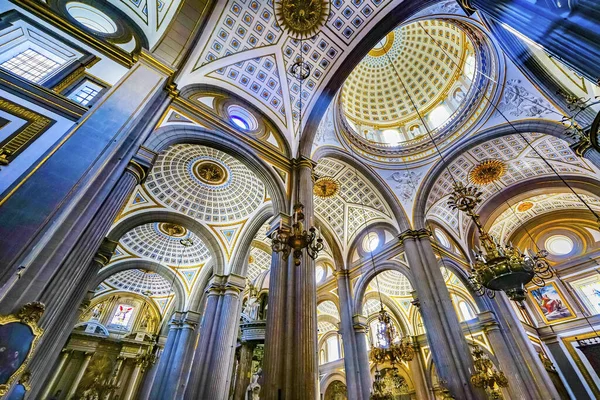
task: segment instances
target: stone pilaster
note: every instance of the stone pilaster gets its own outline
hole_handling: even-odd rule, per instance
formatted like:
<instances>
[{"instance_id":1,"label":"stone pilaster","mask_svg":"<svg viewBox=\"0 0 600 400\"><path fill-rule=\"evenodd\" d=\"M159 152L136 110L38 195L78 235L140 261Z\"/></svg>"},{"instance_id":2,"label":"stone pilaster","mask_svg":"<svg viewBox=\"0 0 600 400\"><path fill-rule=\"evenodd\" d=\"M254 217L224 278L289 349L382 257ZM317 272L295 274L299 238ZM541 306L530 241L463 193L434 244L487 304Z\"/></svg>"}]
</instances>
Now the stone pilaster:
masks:
<instances>
[{"instance_id":1,"label":"stone pilaster","mask_svg":"<svg viewBox=\"0 0 600 400\"><path fill-rule=\"evenodd\" d=\"M538 398L559 400L560 398L549 376L531 343L509 300L505 295L500 293L490 301L493 312L481 313L480 320L491 343L499 362L509 381L508 390L514 398Z\"/></svg>"},{"instance_id":2,"label":"stone pilaster","mask_svg":"<svg viewBox=\"0 0 600 400\"><path fill-rule=\"evenodd\" d=\"M458 0L464 9L470 12L479 11L486 17L490 18L501 24L506 24L526 37L542 46L547 52L568 64L572 68L593 82L597 82L600 78L600 23L600 14L597 1L591 0L585 0L573 2L562 2L562 7L551 8L549 4L555 2L533 2L526 0ZM572 51L575 43L579 51Z\"/></svg>"},{"instance_id":3,"label":"stone pilaster","mask_svg":"<svg viewBox=\"0 0 600 400\"><path fill-rule=\"evenodd\" d=\"M367 400L369 395L369 388L363 389L361 384L360 373L361 367L368 371L369 365L360 365L357 353L356 339L352 317L352 310L353 304L348 270L339 270L334 273L337 279L340 308L340 316L341 322L340 326L344 351L344 363L346 379L347 394L348 400Z\"/></svg>"},{"instance_id":4,"label":"stone pilaster","mask_svg":"<svg viewBox=\"0 0 600 400\"><path fill-rule=\"evenodd\" d=\"M415 352L415 356L409 363L411 373L411 377L414 385L416 398L420 400L427 400L431 399L430 390L428 389L426 376L425 375L426 368L424 368L424 363L421 350L418 341L416 337L413 337L413 347Z\"/></svg>"},{"instance_id":5,"label":"stone pilaster","mask_svg":"<svg viewBox=\"0 0 600 400\"><path fill-rule=\"evenodd\" d=\"M592 397L586 388L588 385L580 376L563 348L562 349L560 338L555 335L543 339L543 341L550 353L556 365L562 374L564 381L569 387L575 399L580 400L591 400Z\"/></svg>"},{"instance_id":6,"label":"stone pilaster","mask_svg":"<svg viewBox=\"0 0 600 400\"><path fill-rule=\"evenodd\" d=\"M359 377L361 384L363 399L369 399L372 384L370 372L370 365L368 351L367 328L368 326L366 317L359 315L354 315L352 319L357 353L357 362L359 366Z\"/></svg>"},{"instance_id":7,"label":"stone pilaster","mask_svg":"<svg viewBox=\"0 0 600 400\"><path fill-rule=\"evenodd\" d=\"M235 275L215 276L209 286L206 306L200 329L200 339L194 357L184 399L188 400L203 399L226 400L229 393L235 344L240 315L240 294L245 286L245 278Z\"/></svg>"},{"instance_id":8,"label":"stone pilaster","mask_svg":"<svg viewBox=\"0 0 600 400\"><path fill-rule=\"evenodd\" d=\"M400 235L408 262L414 277L414 288L418 296L419 306L437 373L440 378L447 382L447 387L455 398L467 400L474 399L486 399L485 393L473 387L470 383L470 375L474 368L470 350L464 336L434 252L429 239L429 232L425 230L413 231L409 230Z\"/></svg>"},{"instance_id":9,"label":"stone pilaster","mask_svg":"<svg viewBox=\"0 0 600 400\"><path fill-rule=\"evenodd\" d=\"M83 361L74 379L71 383L69 390L66 396L67 400L73 398L89 364L92 357L93 353L89 352L85 352L84 355Z\"/></svg>"}]
</instances>

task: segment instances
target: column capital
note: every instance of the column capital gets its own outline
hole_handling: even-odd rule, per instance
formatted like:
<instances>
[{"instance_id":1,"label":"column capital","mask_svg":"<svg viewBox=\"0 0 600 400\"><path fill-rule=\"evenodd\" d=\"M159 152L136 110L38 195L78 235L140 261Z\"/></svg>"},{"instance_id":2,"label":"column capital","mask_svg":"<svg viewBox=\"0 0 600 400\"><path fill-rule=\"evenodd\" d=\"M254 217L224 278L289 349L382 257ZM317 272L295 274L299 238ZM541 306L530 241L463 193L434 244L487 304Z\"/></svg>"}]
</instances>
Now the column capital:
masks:
<instances>
[{"instance_id":1,"label":"column capital","mask_svg":"<svg viewBox=\"0 0 600 400\"><path fill-rule=\"evenodd\" d=\"M215 295L230 294L239 295L243 290L246 286L246 281L244 277L235 274L231 274L226 276L222 275L215 275L211 280L208 286L207 292L211 295Z\"/></svg>"},{"instance_id":2,"label":"column capital","mask_svg":"<svg viewBox=\"0 0 600 400\"><path fill-rule=\"evenodd\" d=\"M366 331L368 327L367 319L364 315L356 314L352 317L352 321L353 325L355 331L359 331L366 332Z\"/></svg>"},{"instance_id":3,"label":"column capital","mask_svg":"<svg viewBox=\"0 0 600 400\"><path fill-rule=\"evenodd\" d=\"M487 332L494 329L499 329L498 321L493 311L488 310L480 312L477 316L480 324L484 331Z\"/></svg>"},{"instance_id":4,"label":"column capital","mask_svg":"<svg viewBox=\"0 0 600 400\"><path fill-rule=\"evenodd\" d=\"M422 228L422 229L415 230L409 229L401 233L397 238L401 241L399 242L404 242L406 240L414 240L422 238L428 238L431 236L431 232L427 229Z\"/></svg>"},{"instance_id":5,"label":"column capital","mask_svg":"<svg viewBox=\"0 0 600 400\"><path fill-rule=\"evenodd\" d=\"M292 222L292 218L289 214L279 213L272 218L269 222L269 227L265 235L270 238L273 234L280 229L286 229L291 231Z\"/></svg>"},{"instance_id":6,"label":"column capital","mask_svg":"<svg viewBox=\"0 0 600 400\"><path fill-rule=\"evenodd\" d=\"M292 164L295 169L304 168L308 168L312 170L316 167L317 163L311 159L307 157L303 156L300 156L300 157L292 159Z\"/></svg>"},{"instance_id":7,"label":"column capital","mask_svg":"<svg viewBox=\"0 0 600 400\"><path fill-rule=\"evenodd\" d=\"M334 271L333 274L336 277L349 277L350 275L350 271L347 269L340 269Z\"/></svg>"},{"instance_id":8,"label":"column capital","mask_svg":"<svg viewBox=\"0 0 600 400\"><path fill-rule=\"evenodd\" d=\"M108 264L117 246L118 242L109 239L105 237L102 242L97 252L93 258L93 261L99 264L103 267Z\"/></svg>"}]
</instances>

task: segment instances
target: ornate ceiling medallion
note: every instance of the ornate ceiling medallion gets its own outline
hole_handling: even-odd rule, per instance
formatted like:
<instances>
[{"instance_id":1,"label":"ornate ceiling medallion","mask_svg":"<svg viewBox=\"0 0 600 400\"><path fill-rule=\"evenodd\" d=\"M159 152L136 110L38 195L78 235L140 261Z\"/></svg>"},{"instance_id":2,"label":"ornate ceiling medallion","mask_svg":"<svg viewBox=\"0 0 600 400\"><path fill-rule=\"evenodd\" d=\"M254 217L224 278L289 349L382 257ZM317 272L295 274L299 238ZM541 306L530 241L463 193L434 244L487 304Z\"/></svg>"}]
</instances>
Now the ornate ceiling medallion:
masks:
<instances>
[{"instance_id":1,"label":"ornate ceiling medallion","mask_svg":"<svg viewBox=\"0 0 600 400\"><path fill-rule=\"evenodd\" d=\"M248 263L251 264L252 264L256 261L255 260L254 256L250 255L249 255L248 259Z\"/></svg>"},{"instance_id":2,"label":"ornate ceiling medallion","mask_svg":"<svg viewBox=\"0 0 600 400\"><path fill-rule=\"evenodd\" d=\"M391 31L374 47L372 49L368 54L373 57L379 57L385 55L391 48L394 43L395 35L394 31Z\"/></svg>"},{"instance_id":3,"label":"ornate ceiling medallion","mask_svg":"<svg viewBox=\"0 0 600 400\"><path fill-rule=\"evenodd\" d=\"M221 185L227 181L229 176L227 169L222 166L218 163L211 160L200 160L193 165L192 170L195 177L202 182L208 185L215 185L213 186Z\"/></svg>"},{"instance_id":4,"label":"ornate ceiling medallion","mask_svg":"<svg viewBox=\"0 0 600 400\"><path fill-rule=\"evenodd\" d=\"M340 184L334 179L330 177L322 177L317 179L313 187L313 194L323 199L328 198L335 196L338 193L340 188Z\"/></svg>"},{"instance_id":5,"label":"ornate ceiling medallion","mask_svg":"<svg viewBox=\"0 0 600 400\"><path fill-rule=\"evenodd\" d=\"M521 212L519 213L525 212L529 210L534 207L534 203L530 201L522 201L516 208L517 212Z\"/></svg>"},{"instance_id":6,"label":"ornate ceiling medallion","mask_svg":"<svg viewBox=\"0 0 600 400\"><path fill-rule=\"evenodd\" d=\"M158 228L160 232L168 236L175 237L184 237L187 233L187 229L177 224L171 223L159 223Z\"/></svg>"},{"instance_id":7,"label":"ornate ceiling medallion","mask_svg":"<svg viewBox=\"0 0 600 400\"><path fill-rule=\"evenodd\" d=\"M501 161L496 159L484 161L473 168L469 173L469 178L472 183L479 185L487 185L492 183L500 179L504 175L506 171L506 167L505 163Z\"/></svg>"},{"instance_id":8,"label":"ornate ceiling medallion","mask_svg":"<svg viewBox=\"0 0 600 400\"><path fill-rule=\"evenodd\" d=\"M311 38L317 34L325 24L328 18L330 10L330 2L327 0L280 0L274 2L274 9L277 21L280 27L291 37L298 40Z\"/></svg>"}]
</instances>

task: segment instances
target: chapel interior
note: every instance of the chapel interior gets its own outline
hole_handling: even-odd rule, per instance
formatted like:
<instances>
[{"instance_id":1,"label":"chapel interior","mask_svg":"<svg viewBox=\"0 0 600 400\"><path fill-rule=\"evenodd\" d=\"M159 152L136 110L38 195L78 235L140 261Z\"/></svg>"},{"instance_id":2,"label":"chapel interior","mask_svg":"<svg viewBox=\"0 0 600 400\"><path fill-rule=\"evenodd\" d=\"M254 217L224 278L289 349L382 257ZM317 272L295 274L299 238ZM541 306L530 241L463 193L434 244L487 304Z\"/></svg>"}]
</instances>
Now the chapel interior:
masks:
<instances>
[{"instance_id":1,"label":"chapel interior","mask_svg":"<svg viewBox=\"0 0 600 400\"><path fill-rule=\"evenodd\" d=\"M600 400L600 0L0 0L0 400Z\"/></svg>"}]
</instances>

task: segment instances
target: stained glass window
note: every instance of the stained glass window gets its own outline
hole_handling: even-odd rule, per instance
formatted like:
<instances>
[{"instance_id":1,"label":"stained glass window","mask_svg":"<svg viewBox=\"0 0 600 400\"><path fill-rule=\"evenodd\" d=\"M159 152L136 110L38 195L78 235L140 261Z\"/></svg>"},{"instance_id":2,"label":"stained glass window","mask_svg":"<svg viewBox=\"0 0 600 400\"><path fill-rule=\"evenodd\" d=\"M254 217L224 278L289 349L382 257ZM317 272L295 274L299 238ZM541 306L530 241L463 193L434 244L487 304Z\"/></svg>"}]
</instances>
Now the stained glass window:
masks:
<instances>
[{"instance_id":1,"label":"stained glass window","mask_svg":"<svg viewBox=\"0 0 600 400\"><path fill-rule=\"evenodd\" d=\"M119 304L116 309L112 319L110 325L126 328L128 327L130 321L134 311L134 307L130 305L123 304Z\"/></svg>"}]
</instances>

